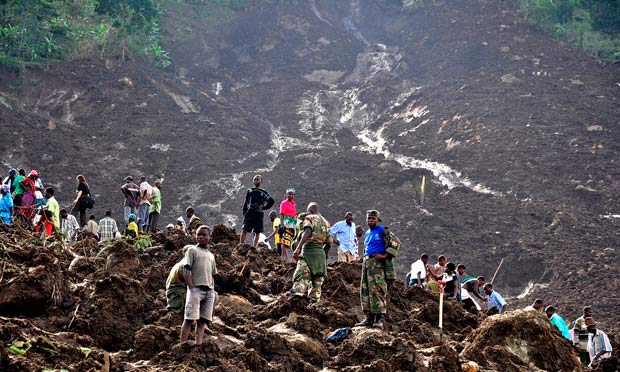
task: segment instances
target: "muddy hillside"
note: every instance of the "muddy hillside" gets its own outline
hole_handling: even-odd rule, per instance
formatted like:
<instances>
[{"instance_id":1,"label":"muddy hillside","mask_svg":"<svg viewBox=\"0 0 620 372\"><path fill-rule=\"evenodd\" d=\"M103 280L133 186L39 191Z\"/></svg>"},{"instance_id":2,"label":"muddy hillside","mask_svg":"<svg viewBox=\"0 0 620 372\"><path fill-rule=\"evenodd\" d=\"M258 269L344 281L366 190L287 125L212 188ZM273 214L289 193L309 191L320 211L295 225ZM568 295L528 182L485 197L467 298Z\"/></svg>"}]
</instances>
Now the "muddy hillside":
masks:
<instances>
[{"instance_id":1,"label":"muddy hillside","mask_svg":"<svg viewBox=\"0 0 620 372\"><path fill-rule=\"evenodd\" d=\"M620 247L619 159L620 66L602 63L538 33L508 1L464 0L444 1L312 0L257 2L220 19L206 18L200 4L166 1L162 30L173 42L166 46L175 62L171 70L161 70L132 62L83 60L0 73L0 127L8 142L0 150L2 165L39 169L46 184L56 187L62 207L71 204L77 174L85 174L95 195L98 219L108 207L120 217L122 198L118 190L126 174L164 177L161 225L171 222L190 204L208 224L221 223L239 230L242 198L254 172L264 174L264 187L280 201L287 186L296 186L299 210L310 201L319 201L323 215L335 223L350 209L362 225L366 209L379 208L385 221L406 244L396 264L401 277L421 253L448 255L450 261L466 264L471 274L491 277L500 261L505 259L494 285L514 306L523 306L538 297L557 306L560 314L571 322L586 304L594 306L594 316L606 331L618 331L619 282L613 274ZM98 290L107 291L116 281L112 275ZM123 282L129 291L140 290L136 282ZM86 327L77 316L71 327ZM108 332L93 322L91 330ZM81 305L78 314L94 310ZM420 184L426 178L423 202ZM123 348L132 340L123 338Z\"/></svg>"},{"instance_id":2,"label":"muddy hillside","mask_svg":"<svg viewBox=\"0 0 620 372\"><path fill-rule=\"evenodd\" d=\"M191 341L180 344L178 340L182 317L166 309L165 280L172 266L182 258L182 247L193 241L181 233L152 236L154 246L138 249L127 239L101 243L88 239L69 245L38 241L21 229L0 227L3 262L0 286L0 370L8 372L39 371L105 372L224 371L583 371L572 347L541 314L519 310L503 315L471 315L450 299L445 304L443 335L438 337L438 297L415 287L405 288L400 280L390 285L387 321L384 329L352 326L364 317L359 304L360 263L330 263L320 306L310 308L305 301L294 301L289 291L294 264L282 264L274 252L261 245L256 249L238 243L238 234L222 225L216 225L210 249L216 257L219 274L216 278L217 302L212 329L199 347ZM348 337L332 343L325 341L332 331L343 327L353 327Z\"/></svg>"}]
</instances>

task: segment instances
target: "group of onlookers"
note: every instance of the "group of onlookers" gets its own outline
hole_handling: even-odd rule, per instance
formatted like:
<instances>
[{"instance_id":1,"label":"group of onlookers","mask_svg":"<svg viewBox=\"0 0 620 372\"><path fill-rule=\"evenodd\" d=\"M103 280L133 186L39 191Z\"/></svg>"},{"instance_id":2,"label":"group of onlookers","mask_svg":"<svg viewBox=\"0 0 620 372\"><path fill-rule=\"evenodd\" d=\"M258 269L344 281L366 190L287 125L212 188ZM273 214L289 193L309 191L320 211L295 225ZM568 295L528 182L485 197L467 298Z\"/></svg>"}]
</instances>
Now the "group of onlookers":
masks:
<instances>
[{"instance_id":1,"label":"group of onlookers","mask_svg":"<svg viewBox=\"0 0 620 372\"><path fill-rule=\"evenodd\" d=\"M44 187L37 170L32 170L28 173L23 169L10 168L8 176L2 181L0 189L0 223L7 224L19 223L23 227L32 228L36 231L47 236L59 236L65 241L77 240L79 233L88 232L95 235L102 241L112 239L119 236L123 233L136 237L140 232L157 232L159 216L161 212L161 190L163 179L156 180L153 187L149 184L144 176L140 177L140 185L134 184L132 176L127 176L121 190L124 197L124 231L119 230L110 210L105 212L105 217L97 223L94 215L90 215L87 221L85 213L95 205L88 182L84 175L77 175L76 180L75 197L69 212L66 208L61 209L58 202L55 198L55 189L51 187Z\"/></svg>"}]
</instances>

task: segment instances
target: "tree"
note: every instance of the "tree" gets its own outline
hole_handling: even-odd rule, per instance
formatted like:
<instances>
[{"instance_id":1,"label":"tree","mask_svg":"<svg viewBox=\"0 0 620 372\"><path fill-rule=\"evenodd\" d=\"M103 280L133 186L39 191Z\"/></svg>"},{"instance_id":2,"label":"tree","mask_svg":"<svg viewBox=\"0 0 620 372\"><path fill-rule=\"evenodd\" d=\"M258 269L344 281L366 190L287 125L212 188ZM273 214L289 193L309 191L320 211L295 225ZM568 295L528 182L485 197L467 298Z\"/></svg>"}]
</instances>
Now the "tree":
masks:
<instances>
[{"instance_id":1,"label":"tree","mask_svg":"<svg viewBox=\"0 0 620 372\"><path fill-rule=\"evenodd\" d=\"M144 31L148 34L148 28L157 21L160 11L156 0L99 0L98 4L95 10L97 13L107 15L114 19L113 27L117 29L122 41L122 60L125 60L125 56L127 48L127 35L132 32Z\"/></svg>"}]
</instances>

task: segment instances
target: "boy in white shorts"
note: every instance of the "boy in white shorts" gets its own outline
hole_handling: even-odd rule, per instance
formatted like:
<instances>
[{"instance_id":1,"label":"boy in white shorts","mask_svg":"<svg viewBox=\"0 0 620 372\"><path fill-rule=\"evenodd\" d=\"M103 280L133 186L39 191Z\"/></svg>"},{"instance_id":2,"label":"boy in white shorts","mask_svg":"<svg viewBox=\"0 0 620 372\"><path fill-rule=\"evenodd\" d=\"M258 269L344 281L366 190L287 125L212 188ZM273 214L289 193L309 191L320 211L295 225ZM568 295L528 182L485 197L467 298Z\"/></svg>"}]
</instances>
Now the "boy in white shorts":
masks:
<instances>
[{"instance_id":1,"label":"boy in white shorts","mask_svg":"<svg viewBox=\"0 0 620 372\"><path fill-rule=\"evenodd\" d=\"M187 285L187 293L184 314L184 320L181 329L180 341L183 342L187 341L193 321L196 321L195 336L195 344L198 345L202 344L205 325L209 327L211 323L213 314L215 298L214 282L213 275L218 273L214 256L207 248L210 238L210 227L203 225L196 230L197 245L187 246L187 250L184 257L185 263L183 273L184 279Z\"/></svg>"}]
</instances>

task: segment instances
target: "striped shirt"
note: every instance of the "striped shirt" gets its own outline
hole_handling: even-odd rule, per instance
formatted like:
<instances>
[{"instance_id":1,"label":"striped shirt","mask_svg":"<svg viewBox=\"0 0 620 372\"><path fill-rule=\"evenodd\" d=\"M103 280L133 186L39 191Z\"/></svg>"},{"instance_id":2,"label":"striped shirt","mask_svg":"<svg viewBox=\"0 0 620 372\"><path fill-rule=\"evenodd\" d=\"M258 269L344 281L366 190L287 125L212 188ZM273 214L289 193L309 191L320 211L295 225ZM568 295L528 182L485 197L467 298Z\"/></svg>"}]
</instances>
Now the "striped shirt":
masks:
<instances>
[{"instance_id":1,"label":"striped shirt","mask_svg":"<svg viewBox=\"0 0 620 372\"><path fill-rule=\"evenodd\" d=\"M110 240L114 239L116 234L118 231L117 225L115 220L110 217L106 217L99 221L98 229L98 233L101 241Z\"/></svg>"},{"instance_id":2,"label":"striped shirt","mask_svg":"<svg viewBox=\"0 0 620 372\"><path fill-rule=\"evenodd\" d=\"M595 356L601 351L605 351L599 359L606 359L611 357L612 346L611 345L608 336L602 331L597 329L595 334L589 333L588 338L588 350L591 360L594 360Z\"/></svg>"}]
</instances>

